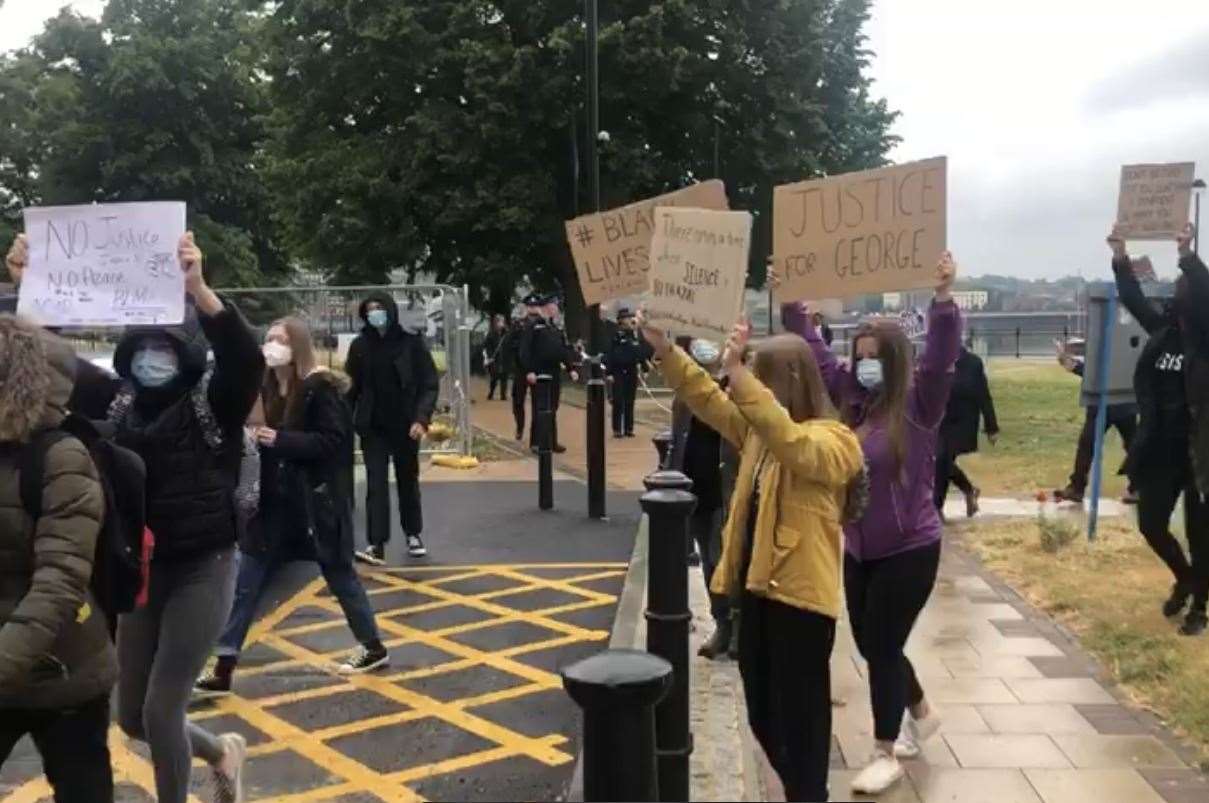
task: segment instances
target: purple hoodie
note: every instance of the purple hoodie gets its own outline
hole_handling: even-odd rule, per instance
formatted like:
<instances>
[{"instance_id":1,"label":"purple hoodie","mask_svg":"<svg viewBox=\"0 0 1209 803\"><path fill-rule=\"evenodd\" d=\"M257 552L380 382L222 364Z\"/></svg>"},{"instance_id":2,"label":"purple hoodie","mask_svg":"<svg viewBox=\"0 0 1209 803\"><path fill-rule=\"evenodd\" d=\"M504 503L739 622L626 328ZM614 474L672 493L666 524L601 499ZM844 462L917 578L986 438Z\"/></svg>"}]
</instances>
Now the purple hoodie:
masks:
<instances>
[{"instance_id":1,"label":"purple hoodie","mask_svg":"<svg viewBox=\"0 0 1209 803\"><path fill-rule=\"evenodd\" d=\"M895 477L895 461L885 425L871 424L861 441L869 473L870 505L860 522L845 525L846 551L860 561L879 559L935 543L941 539L942 525L933 501L938 430L944 416L953 380L953 369L960 351L961 316L955 302L931 304L925 350L919 361L907 402L907 457L900 476ZM854 429L864 423L871 394L860 385L851 369L841 364L819 336L802 304L787 304L781 310L786 330L803 336L812 349L834 404L840 409L843 421L856 422Z\"/></svg>"}]
</instances>

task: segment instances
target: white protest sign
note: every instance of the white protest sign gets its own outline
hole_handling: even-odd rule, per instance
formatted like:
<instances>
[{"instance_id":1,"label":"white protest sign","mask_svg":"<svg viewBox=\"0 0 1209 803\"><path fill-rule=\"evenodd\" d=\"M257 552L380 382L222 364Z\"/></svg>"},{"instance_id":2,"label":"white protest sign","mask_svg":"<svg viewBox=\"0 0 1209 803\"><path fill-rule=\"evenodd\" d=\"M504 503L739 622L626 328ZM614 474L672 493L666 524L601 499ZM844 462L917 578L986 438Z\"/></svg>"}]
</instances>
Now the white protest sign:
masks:
<instances>
[{"instance_id":1,"label":"white protest sign","mask_svg":"<svg viewBox=\"0 0 1209 803\"><path fill-rule=\"evenodd\" d=\"M29 241L29 264L20 288L18 313L46 326L93 326L102 327L150 324L171 325L183 322L185 303L184 279L177 256L178 242L186 229L186 205L182 202L136 203L29 208L24 211L25 232Z\"/></svg>"},{"instance_id":2,"label":"white protest sign","mask_svg":"<svg viewBox=\"0 0 1209 803\"><path fill-rule=\"evenodd\" d=\"M1196 163L1187 163L1125 165L1122 169L1118 205L1117 224L1119 233L1127 240L1173 240L1189 221L1189 210Z\"/></svg>"},{"instance_id":3,"label":"white protest sign","mask_svg":"<svg viewBox=\"0 0 1209 803\"><path fill-rule=\"evenodd\" d=\"M655 230L651 245L650 289L643 298L644 318L651 326L691 336L723 341L742 312L744 290L747 276L752 218L748 212L729 212L698 209L661 207L655 210Z\"/></svg>"}]
</instances>

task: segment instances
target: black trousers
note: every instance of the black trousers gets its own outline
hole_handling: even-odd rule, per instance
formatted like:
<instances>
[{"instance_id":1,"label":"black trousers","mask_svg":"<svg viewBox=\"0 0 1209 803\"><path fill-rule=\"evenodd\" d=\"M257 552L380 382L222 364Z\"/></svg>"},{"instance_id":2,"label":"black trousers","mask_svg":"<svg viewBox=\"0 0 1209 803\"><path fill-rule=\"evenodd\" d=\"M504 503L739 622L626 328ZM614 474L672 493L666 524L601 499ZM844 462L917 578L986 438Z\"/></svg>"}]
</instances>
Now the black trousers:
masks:
<instances>
[{"instance_id":1,"label":"black trousers","mask_svg":"<svg viewBox=\"0 0 1209 803\"><path fill-rule=\"evenodd\" d=\"M690 539L689 551L692 552L692 544L695 543L701 562L707 592L710 599L711 613L716 623L731 619L731 606L728 596L715 594L709 588L721 555L721 532L725 512L721 507L712 509L696 510L690 515L688 523Z\"/></svg>"},{"instance_id":2,"label":"black trousers","mask_svg":"<svg viewBox=\"0 0 1209 803\"><path fill-rule=\"evenodd\" d=\"M1139 528L1154 552L1170 569L1176 581L1193 591L1193 606L1203 611L1209 598L1209 501L1201 497L1196 488L1189 460L1185 459L1182 464L1163 466L1147 466L1136 472ZM1190 559L1185 556L1182 546L1170 531L1170 522L1181 493L1184 498L1185 531L1189 546Z\"/></svg>"},{"instance_id":3,"label":"black trousers","mask_svg":"<svg viewBox=\"0 0 1209 803\"><path fill-rule=\"evenodd\" d=\"M953 454L947 450L943 442L938 445L934 497L934 502L936 507L943 510L944 504L947 498L950 484L955 484L963 494L969 495L973 493L974 487L969 478L957 463L958 455Z\"/></svg>"},{"instance_id":4,"label":"black trousers","mask_svg":"<svg viewBox=\"0 0 1209 803\"><path fill-rule=\"evenodd\" d=\"M488 399L490 400L494 397L497 387L500 391L500 399L506 401L508 397L508 384L509 378L507 374L492 365L489 369L489 382L490 380Z\"/></svg>"},{"instance_id":5,"label":"black trousers","mask_svg":"<svg viewBox=\"0 0 1209 803\"><path fill-rule=\"evenodd\" d=\"M522 373L515 373L512 378L512 409L516 425L516 431L519 435L523 435L526 423L526 414L525 410L526 396L529 390L526 375Z\"/></svg>"},{"instance_id":6,"label":"black trousers","mask_svg":"<svg viewBox=\"0 0 1209 803\"><path fill-rule=\"evenodd\" d=\"M392 462L394 466L401 526L405 535L419 535L424 531L419 480L419 443L409 437L373 431L360 436L366 471L366 494L367 540L372 546L384 546L391 538L389 479L389 469Z\"/></svg>"},{"instance_id":7,"label":"black trousers","mask_svg":"<svg viewBox=\"0 0 1209 803\"><path fill-rule=\"evenodd\" d=\"M1079 437L1074 467L1070 480L1070 485L1073 490L1083 493L1087 488L1089 475L1094 455L1095 426L1097 415L1097 407L1086 407L1085 421ZM1107 410L1105 433L1112 427L1116 428L1122 439L1127 453L1137 430L1137 420L1135 415L1129 412L1122 412L1118 406L1110 405Z\"/></svg>"},{"instance_id":8,"label":"black trousers","mask_svg":"<svg viewBox=\"0 0 1209 803\"><path fill-rule=\"evenodd\" d=\"M551 408L553 412L551 419L552 435L551 440L552 445L558 444L557 413L560 405L561 395L561 381L557 373L551 384ZM537 386L532 386L530 391L532 419L534 423L530 428L530 447L538 447L538 391Z\"/></svg>"},{"instance_id":9,"label":"black trousers","mask_svg":"<svg viewBox=\"0 0 1209 803\"><path fill-rule=\"evenodd\" d=\"M784 785L787 801L827 801L831 740L830 659L837 627L834 619L745 592L742 597L739 639L739 665L752 731Z\"/></svg>"},{"instance_id":10,"label":"black trousers","mask_svg":"<svg viewBox=\"0 0 1209 803\"><path fill-rule=\"evenodd\" d=\"M913 667L903 652L909 636L934 587L939 567L940 542L877 560L858 561L849 554L845 554L844 577L850 621L858 649L867 662L876 741L894 742L899 736L904 712L908 706L918 705L925 697Z\"/></svg>"},{"instance_id":11,"label":"black trousers","mask_svg":"<svg viewBox=\"0 0 1209 803\"><path fill-rule=\"evenodd\" d=\"M56 803L112 803L114 796L113 778L107 736L110 724L110 698L106 695L72 709L39 710L0 709L0 767L7 760L18 741L25 735L30 735L43 760L44 773L53 790Z\"/></svg>"},{"instance_id":12,"label":"black trousers","mask_svg":"<svg viewBox=\"0 0 1209 803\"><path fill-rule=\"evenodd\" d=\"M612 427L615 435L628 434L633 434L635 426L635 411L638 382L638 378L636 374L630 376L622 375L617 375L612 384Z\"/></svg>"}]
</instances>

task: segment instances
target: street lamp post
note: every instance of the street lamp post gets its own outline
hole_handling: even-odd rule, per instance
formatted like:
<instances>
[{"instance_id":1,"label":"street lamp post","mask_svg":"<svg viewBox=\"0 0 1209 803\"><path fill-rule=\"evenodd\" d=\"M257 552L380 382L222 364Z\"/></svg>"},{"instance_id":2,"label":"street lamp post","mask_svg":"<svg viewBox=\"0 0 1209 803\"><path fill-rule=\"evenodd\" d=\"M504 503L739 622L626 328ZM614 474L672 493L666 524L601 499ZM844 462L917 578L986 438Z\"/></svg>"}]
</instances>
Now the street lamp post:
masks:
<instances>
[{"instance_id":1,"label":"street lamp post","mask_svg":"<svg viewBox=\"0 0 1209 803\"><path fill-rule=\"evenodd\" d=\"M1201 191L1207 187L1206 182L1202 179L1197 178L1193 181L1192 186L1194 193L1194 230L1193 249L1195 254L1199 255L1200 214Z\"/></svg>"},{"instance_id":2,"label":"street lamp post","mask_svg":"<svg viewBox=\"0 0 1209 803\"><path fill-rule=\"evenodd\" d=\"M587 91L587 131L588 195L589 212L595 213L600 211L600 171L598 146L600 134L599 110L598 51L598 0L584 0L584 11L586 31L585 56L585 80ZM588 313L589 323L588 340L591 354L599 354L603 349L604 344L600 342L602 331L600 319L600 305L590 306Z\"/></svg>"}]
</instances>

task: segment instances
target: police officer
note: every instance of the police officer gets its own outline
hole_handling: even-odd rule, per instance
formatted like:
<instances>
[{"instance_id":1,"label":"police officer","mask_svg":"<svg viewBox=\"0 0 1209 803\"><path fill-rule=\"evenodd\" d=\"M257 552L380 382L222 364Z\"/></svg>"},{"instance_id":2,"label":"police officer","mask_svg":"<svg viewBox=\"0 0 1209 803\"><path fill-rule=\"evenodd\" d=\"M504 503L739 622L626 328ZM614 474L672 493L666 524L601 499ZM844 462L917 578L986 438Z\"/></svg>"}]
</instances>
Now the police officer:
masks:
<instances>
[{"instance_id":1,"label":"police officer","mask_svg":"<svg viewBox=\"0 0 1209 803\"><path fill-rule=\"evenodd\" d=\"M512 391L512 406L516 427L516 441L523 441L526 419L525 404L529 386L527 379L528 371L521 359L520 349L528 331L542 319L542 296L533 292L523 300L526 310L525 316L514 321L504 347L509 356L513 374Z\"/></svg>"},{"instance_id":2,"label":"police officer","mask_svg":"<svg viewBox=\"0 0 1209 803\"><path fill-rule=\"evenodd\" d=\"M635 405L640 372L645 374L649 369L649 361L653 354L652 349L639 334L635 315L630 309L623 307L618 310L617 321L618 327L605 358L607 375L612 386L612 425L614 438L633 437L635 424Z\"/></svg>"},{"instance_id":3,"label":"police officer","mask_svg":"<svg viewBox=\"0 0 1209 803\"><path fill-rule=\"evenodd\" d=\"M557 414L561 393L561 370L564 366L573 381L578 381L578 358L565 333L556 323L559 310L557 296L551 294L527 299L538 303L540 316L528 326L522 337L519 352L519 361L525 372L525 381L530 386L535 386L539 375L546 374L552 376L551 404L554 415L552 419L552 431L553 451L560 453L565 452L566 448L559 443L557 435ZM536 451L538 447L536 427L530 426L530 449ZM537 400L534 392L532 409L536 420Z\"/></svg>"}]
</instances>

